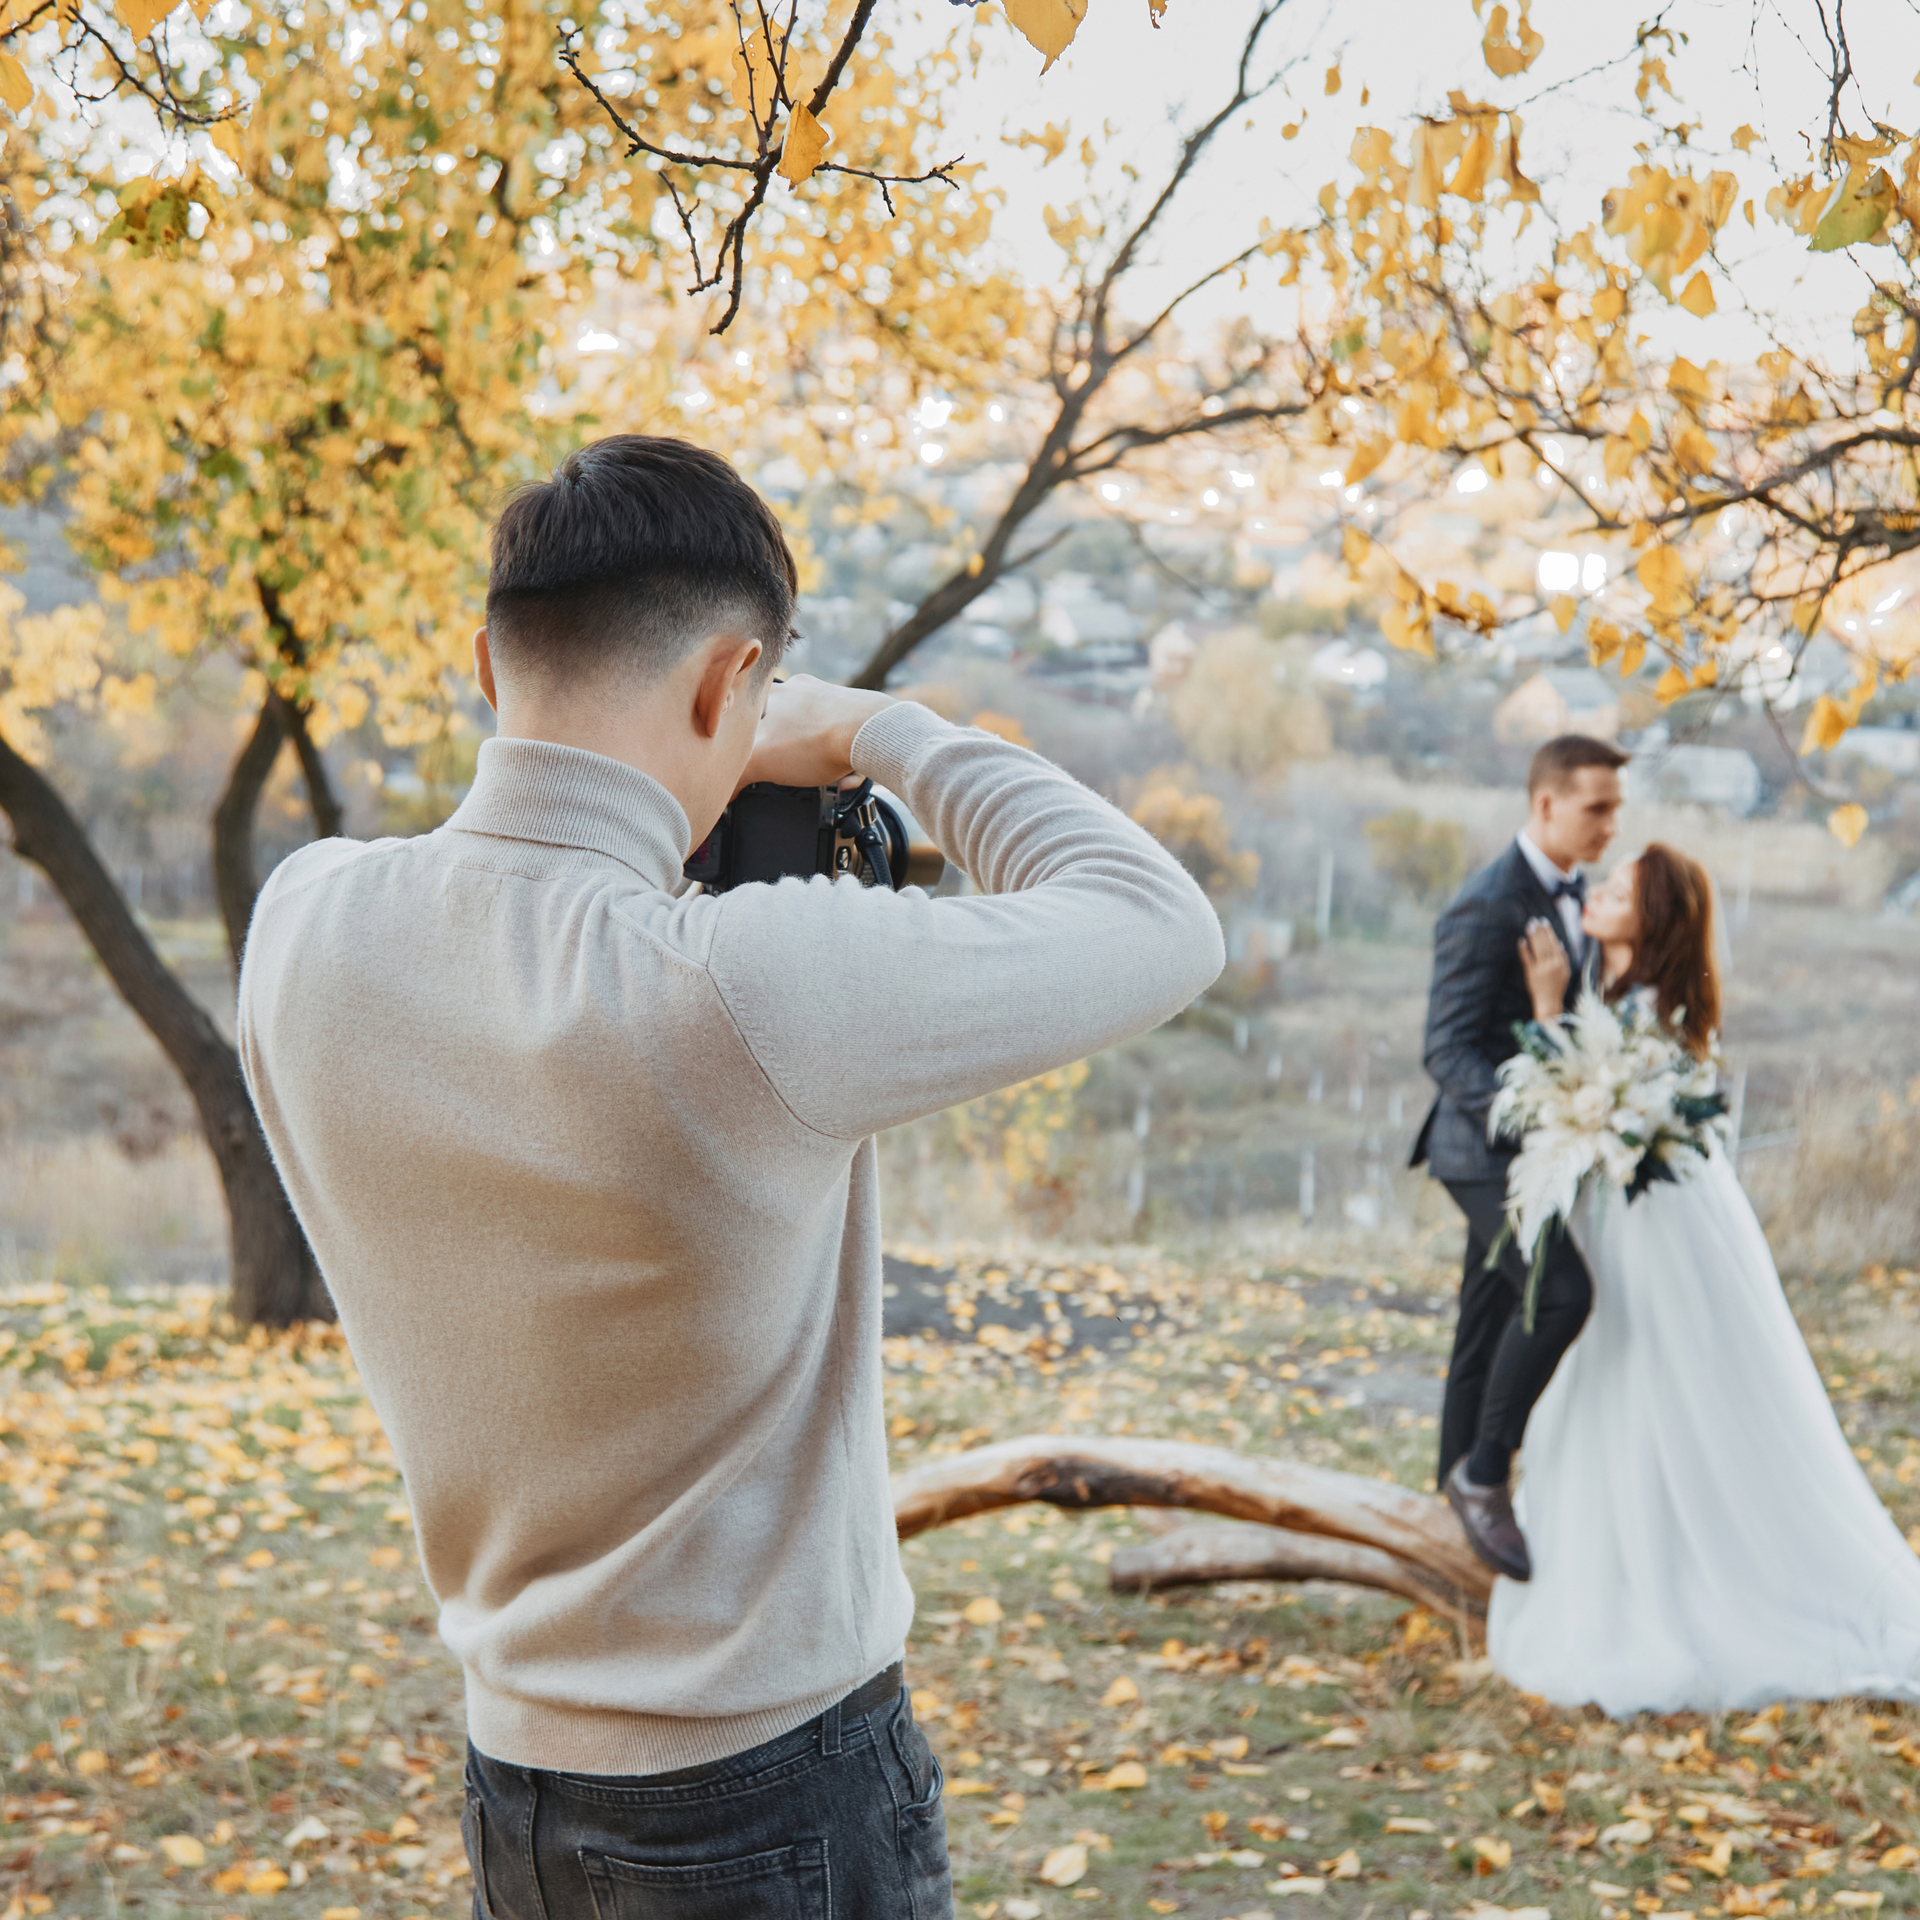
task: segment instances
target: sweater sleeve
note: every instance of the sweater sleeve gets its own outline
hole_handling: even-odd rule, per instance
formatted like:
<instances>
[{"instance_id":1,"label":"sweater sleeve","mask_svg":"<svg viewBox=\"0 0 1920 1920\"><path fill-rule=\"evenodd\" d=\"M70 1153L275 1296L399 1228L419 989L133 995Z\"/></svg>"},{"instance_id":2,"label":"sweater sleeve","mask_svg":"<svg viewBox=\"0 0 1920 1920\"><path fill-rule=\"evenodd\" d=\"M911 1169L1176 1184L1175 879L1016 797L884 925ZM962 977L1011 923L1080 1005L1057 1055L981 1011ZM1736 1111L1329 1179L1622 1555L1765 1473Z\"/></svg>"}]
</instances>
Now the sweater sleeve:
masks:
<instances>
[{"instance_id":1,"label":"sweater sleeve","mask_svg":"<svg viewBox=\"0 0 1920 1920\"><path fill-rule=\"evenodd\" d=\"M979 896L935 900L916 887L897 894L821 877L739 889L717 899L708 967L726 1006L774 1090L803 1124L837 1138L858 1138L1053 1069L1162 1023L1215 979L1225 958L1218 920L1206 897L1174 859L1115 809L1039 756L985 733L952 726L920 706L902 702L867 721L854 743L854 768L899 793L939 846L984 889Z\"/></svg>"}]
</instances>

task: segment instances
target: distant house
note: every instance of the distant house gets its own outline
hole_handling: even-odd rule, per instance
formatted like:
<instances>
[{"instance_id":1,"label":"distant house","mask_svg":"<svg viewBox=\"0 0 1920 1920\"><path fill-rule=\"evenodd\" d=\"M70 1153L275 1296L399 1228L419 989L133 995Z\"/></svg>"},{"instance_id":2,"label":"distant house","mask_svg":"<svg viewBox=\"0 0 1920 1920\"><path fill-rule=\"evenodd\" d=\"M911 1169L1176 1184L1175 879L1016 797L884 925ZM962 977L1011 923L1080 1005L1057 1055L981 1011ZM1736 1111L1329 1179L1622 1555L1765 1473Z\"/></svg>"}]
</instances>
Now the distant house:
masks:
<instances>
[{"instance_id":1,"label":"distant house","mask_svg":"<svg viewBox=\"0 0 1920 1920\"><path fill-rule=\"evenodd\" d=\"M1088 575L1064 571L1046 582L1040 614L1041 633L1058 647L1070 649L1093 643L1128 643L1137 639L1141 624L1129 609L1102 594Z\"/></svg>"},{"instance_id":2,"label":"distant house","mask_svg":"<svg viewBox=\"0 0 1920 1920\"><path fill-rule=\"evenodd\" d=\"M1666 746L1657 744L1636 754L1626 770L1625 787L1629 800L1717 807L1739 818L1752 814L1765 796L1765 782L1758 765L1748 751L1691 744Z\"/></svg>"},{"instance_id":3,"label":"distant house","mask_svg":"<svg viewBox=\"0 0 1920 1920\"><path fill-rule=\"evenodd\" d=\"M1617 688L1592 668L1544 668L1527 677L1496 709L1493 725L1497 738L1510 744L1532 744L1569 732L1610 740L1619 732L1621 718Z\"/></svg>"},{"instance_id":4,"label":"distant house","mask_svg":"<svg viewBox=\"0 0 1920 1920\"><path fill-rule=\"evenodd\" d=\"M1881 770L1899 776L1920 773L1920 728L1881 727L1855 727L1845 735L1832 751L1836 758L1852 754Z\"/></svg>"}]
</instances>

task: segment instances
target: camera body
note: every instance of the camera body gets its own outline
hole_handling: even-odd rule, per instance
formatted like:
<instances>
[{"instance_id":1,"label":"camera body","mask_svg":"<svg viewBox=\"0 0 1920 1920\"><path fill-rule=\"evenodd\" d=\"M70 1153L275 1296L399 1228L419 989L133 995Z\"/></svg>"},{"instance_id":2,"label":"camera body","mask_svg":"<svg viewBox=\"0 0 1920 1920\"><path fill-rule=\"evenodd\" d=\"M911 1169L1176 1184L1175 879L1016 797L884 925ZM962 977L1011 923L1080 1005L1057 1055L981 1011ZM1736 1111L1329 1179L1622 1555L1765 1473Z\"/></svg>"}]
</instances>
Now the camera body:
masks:
<instances>
[{"instance_id":1,"label":"camera body","mask_svg":"<svg viewBox=\"0 0 1920 1920\"><path fill-rule=\"evenodd\" d=\"M685 876L717 894L740 885L795 876L852 874L864 884L900 889L908 884L909 848L906 827L894 807L873 793L871 781L852 789L793 787L757 782L741 790L706 840L685 862Z\"/></svg>"}]
</instances>

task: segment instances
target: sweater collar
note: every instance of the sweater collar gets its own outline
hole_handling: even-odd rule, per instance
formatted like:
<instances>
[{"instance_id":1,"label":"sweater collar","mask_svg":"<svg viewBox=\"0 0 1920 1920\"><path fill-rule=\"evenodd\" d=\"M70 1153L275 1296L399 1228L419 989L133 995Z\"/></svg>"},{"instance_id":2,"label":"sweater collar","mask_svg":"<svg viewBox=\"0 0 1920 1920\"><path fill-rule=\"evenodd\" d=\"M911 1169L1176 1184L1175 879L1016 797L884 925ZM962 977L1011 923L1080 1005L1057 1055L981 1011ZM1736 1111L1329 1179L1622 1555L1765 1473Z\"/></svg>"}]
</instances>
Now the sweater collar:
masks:
<instances>
[{"instance_id":1,"label":"sweater collar","mask_svg":"<svg viewBox=\"0 0 1920 1920\"><path fill-rule=\"evenodd\" d=\"M581 749L533 739L493 738L480 744L475 783L445 826L453 830L597 852L628 866L651 885L670 891L678 888L690 841L690 826L678 801L658 781L620 761Z\"/></svg>"}]
</instances>

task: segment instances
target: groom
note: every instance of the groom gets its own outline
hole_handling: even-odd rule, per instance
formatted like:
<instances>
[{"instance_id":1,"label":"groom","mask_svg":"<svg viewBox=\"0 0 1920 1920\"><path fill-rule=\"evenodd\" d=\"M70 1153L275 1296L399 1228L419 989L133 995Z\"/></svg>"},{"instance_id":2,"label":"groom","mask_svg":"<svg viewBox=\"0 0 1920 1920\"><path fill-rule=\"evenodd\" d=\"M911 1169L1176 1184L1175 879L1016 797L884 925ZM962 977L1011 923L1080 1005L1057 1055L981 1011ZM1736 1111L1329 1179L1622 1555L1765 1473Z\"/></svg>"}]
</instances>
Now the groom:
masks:
<instances>
[{"instance_id":1,"label":"groom","mask_svg":"<svg viewBox=\"0 0 1920 1920\"><path fill-rule=\"evenodd\" d=\"M1587 953L1580 917L1586 888L1578 867L1599 859L1615 836L1625 754L1597 739L1567 734L1541 746L1528 769L1528 824L1502 856L1470 880L1438 921L1424 1050L1425 1066L1440 1090L1414 1148L1412 1165L1427 1164L1465 1214L1468 1227L1460 1309L1441 1417L1439 1481L1479 1558L1500 1573L1525 1582L1532 1567L1507 1491L1511 1458L1520 1445L1530 1411L1585 1321L1592 1300L1590 1275L1569 1237L1554 1231L1548 1247L1532 1333L1525 1330L1520 1309L1528 1265L1510 1241L1492 1269L1487 1258L1503 1227L1507 1172L1516 1147L1488 1142L1488 1116L1502 1062L1517 1052L1513 1029L1533 1016L1520 945L1530 923L1543 920L1559 937L1573 963L1566 998L1571 1006Z\"/></svg>"}]
</instances>

